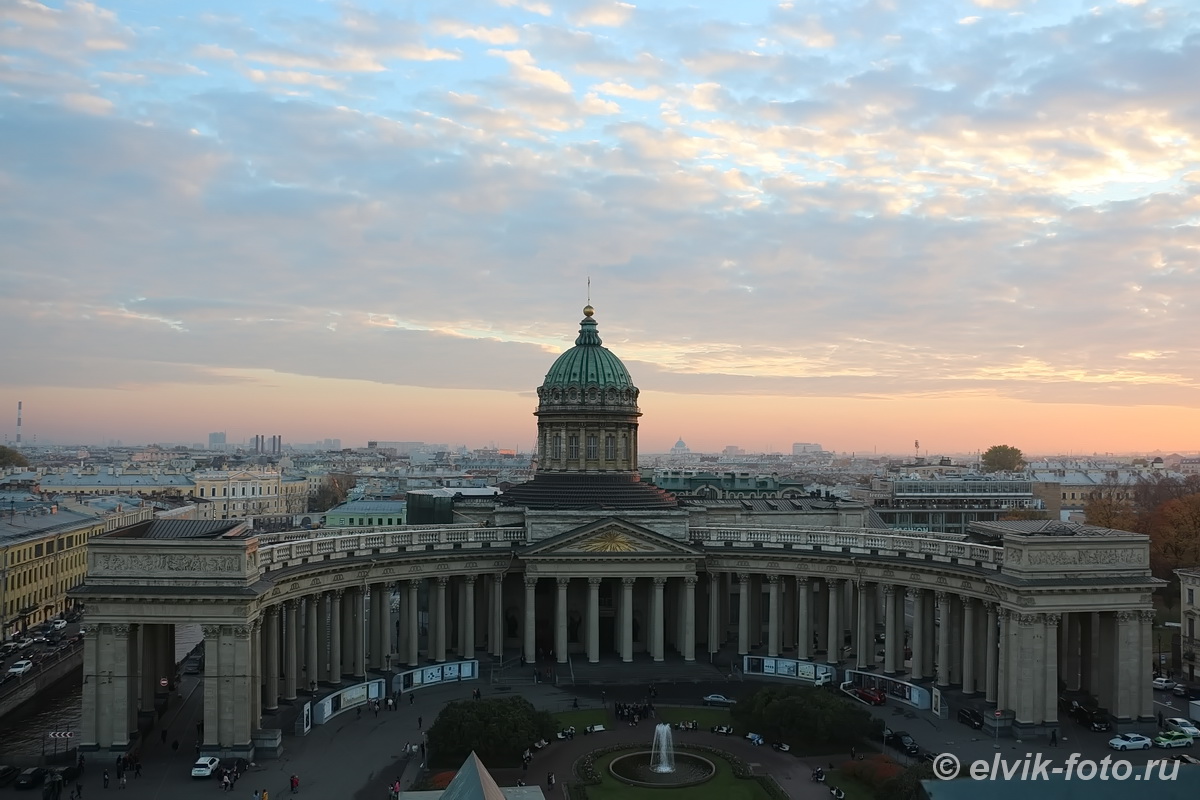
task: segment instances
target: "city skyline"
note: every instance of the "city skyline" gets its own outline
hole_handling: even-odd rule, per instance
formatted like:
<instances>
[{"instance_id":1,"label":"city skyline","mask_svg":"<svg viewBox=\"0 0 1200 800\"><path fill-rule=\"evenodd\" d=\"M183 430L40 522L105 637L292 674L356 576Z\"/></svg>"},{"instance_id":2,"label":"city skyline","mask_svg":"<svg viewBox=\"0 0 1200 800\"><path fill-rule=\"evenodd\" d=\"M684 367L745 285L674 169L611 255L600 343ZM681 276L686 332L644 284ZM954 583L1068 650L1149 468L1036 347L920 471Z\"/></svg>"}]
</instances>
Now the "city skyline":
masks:
<instances>
[{"instance_id":1,"label":"city skyline","mask_svg":"<svg viewBox=\"0 0 1200 800\"><path fill-rule=\"evenodd\" d=\"M1191 79L1200 64L1200 11L1185 2L960 0L912 8L884 1L768 4L471 0L445 7L414 3L177 4L0 2L0 216L0 331L11 344L0 353L0 431L14 433L17 401L24 401L24 441L202 441L210 430L248 431L295 441L393 439L533 445L535 391L556 355L570 346L589 298L605 343L625 362L641 392L643 452L666 452L681 435L694 451L789 449L792 441L817 441L838 452L967 453L1005 442L1032 454L1200 451L1200 358L1189 334L1199 296L1200 168Z\"/></svg>"}]
</instances>

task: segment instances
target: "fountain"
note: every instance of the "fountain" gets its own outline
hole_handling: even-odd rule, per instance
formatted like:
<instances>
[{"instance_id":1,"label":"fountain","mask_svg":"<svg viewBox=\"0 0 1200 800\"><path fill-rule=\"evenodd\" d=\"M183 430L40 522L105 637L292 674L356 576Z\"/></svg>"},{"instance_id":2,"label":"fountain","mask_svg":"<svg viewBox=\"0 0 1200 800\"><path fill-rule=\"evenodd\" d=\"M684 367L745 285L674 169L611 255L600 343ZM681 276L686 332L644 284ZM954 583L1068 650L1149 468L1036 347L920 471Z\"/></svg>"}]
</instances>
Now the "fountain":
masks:
<instances>
[{"instance_id":1,"label":"fountain","mask_svg":"<svg viewBox=\"0 0 1200 800\"><path fill-rule=\"evenodd\" d=\"M651 750L629 753L614 758L609 765L609 771L615 778L631 785L653 788L680 788L699 784L713 778L717 767L709 760L693 753L675 751L670 724L661 723L655 727Z\"/></svg>"},{"instance_id":2,"label":"fountain","mask_svg":"<svg viewBox=\"0 0 1200 800\"><path fill-rule=\"evenodd\" d=\"M672 737L671 726L665 723L659 723L655 728L651 752L651 770L660 774L675 773L675 757Z\"/></svg>"}]
</instances>

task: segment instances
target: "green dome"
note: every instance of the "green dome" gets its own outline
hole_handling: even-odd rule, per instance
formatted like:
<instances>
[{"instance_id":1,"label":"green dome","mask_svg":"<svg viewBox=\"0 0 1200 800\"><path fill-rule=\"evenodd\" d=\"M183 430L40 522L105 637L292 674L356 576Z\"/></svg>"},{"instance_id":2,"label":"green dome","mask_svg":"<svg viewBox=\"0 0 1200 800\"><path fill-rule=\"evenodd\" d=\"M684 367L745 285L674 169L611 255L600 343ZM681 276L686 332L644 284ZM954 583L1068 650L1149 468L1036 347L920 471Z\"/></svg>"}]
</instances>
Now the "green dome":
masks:
<instances>
[{"instance_id":1,"label":"green dome","mask_svg":"<svg viewBox=\"0 0 1200 800\"><path fill-rule=\"evenodd\" d=\"M597 331L597 322L592 318L590 306L584 310L586 315L580 324L580 331L573 348L563 353L554 363L546 375L542 389L596 387L603 389L635 389L634 385L627 369L618 357L603 346Z\"/></svg>"}]
</instances>

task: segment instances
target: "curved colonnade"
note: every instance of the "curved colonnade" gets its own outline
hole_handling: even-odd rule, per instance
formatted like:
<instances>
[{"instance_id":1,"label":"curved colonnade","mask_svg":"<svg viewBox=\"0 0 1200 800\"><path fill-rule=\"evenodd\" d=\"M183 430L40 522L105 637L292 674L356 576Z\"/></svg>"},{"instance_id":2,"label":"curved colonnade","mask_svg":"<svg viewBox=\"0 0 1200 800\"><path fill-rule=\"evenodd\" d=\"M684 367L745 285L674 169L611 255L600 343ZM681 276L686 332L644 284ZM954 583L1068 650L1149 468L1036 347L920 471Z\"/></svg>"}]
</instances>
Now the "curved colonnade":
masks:
<instances>
[{"instance_id":1,"label":"curved colonnade","mask_svg":"<svg viewBox=\"0 0 1200 800\"><path fill-rule=\"evenodd\" d=\"M857 529L692 528L685 542L610 518L583 531L527 543L525 529L460 526L254 536L246 527L217 541L187 539L187 571L168 556L143 556L128 538L97 539L86 589L84 747L124 749L172 674L173 623L198 622L204 626L206 663L203 752L231 754L251 751L266 714L315 690L362 679L369 673L488 654L495 661L519 651L526 661L597 662L604 658L695 661L697 653L751 653L841 664L978 695L1010 715L1015 728L1037 732L1055 726L1060 688L1093 693L1120 723L1153 716L1148 670L1152 657L1149 561L1132 535L1104 539L1099 556L1063 557L1064 543L1005 536L1003 546L975 544L944 537Z\"/></svg>"}]
</instances>

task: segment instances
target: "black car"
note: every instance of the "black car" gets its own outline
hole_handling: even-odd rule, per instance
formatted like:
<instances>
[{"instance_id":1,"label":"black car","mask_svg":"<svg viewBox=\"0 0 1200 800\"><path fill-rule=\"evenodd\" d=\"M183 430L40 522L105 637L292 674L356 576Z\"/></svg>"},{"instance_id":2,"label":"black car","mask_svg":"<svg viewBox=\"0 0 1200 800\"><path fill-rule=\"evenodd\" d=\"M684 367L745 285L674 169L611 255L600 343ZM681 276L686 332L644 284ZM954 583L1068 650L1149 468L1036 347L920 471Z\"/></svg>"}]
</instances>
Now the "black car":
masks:
<instances>
[{"instance_id":1,"label":"black car","mask_svg":"<svg viewBox=\"0 0 1200 800\"><path fill-rule=\"evenodd\" d=\"M977 730L981 729L984 724L984 718L982 713L972 708L966 708L964 707L957 710L957 721Z\"/></svg>"},{"instance_id":2,"label":"black car","mask_svg":"<svg viewBox=\"0 0 1200 800\"><path fill-rule=\"evenodd\" d=\"M1173 695L1185 698L1189 700L1200 700L1200 687L1190 686L1183 684L1177 684L1172 690Z\"/></svg>"},{"instance_id":3,"label":"black car","mask_svg":"<svg viewBox=\"0 0 1200 800\"><path fill-rule=\"evenodd\" d=\"M920 748L913 737L906 732L902 731L897 731L885 730L884 734L886 744L901 752L911 755L916 755L920 752Z\"/></svg>"},{"instance_id":4,"label":"black car","mask_svg":"<svg viewBox=\"0 0 1200 800\"><path fill-rule=\"evenodd\" d=\"M0 787L7 785L15 780L20 771L18 768L7 765L0 765Z\"/></svg>"},{"instance_id":5,"label":"black car","mask_svg":"<svg viewBox=\"0 0 1200 800\"><path fill-rule=\"evenodd\" d=\"M1110 716L1107 711L1100 709L1093 709L1089 711L1086 721L1083 722L1090 730L1098 732L1107 732L1112 730L1112 726Z\"/></svg>"},{"instance_id":6,"label":"black car","mask_svg":"<svg viewBox=\"0 0 1200 800\"><path fill-rule=\"evenodd\" d=\"M46 773L45 769L40 767L31 767L22 771L14 784L16 789L31 789L41 784L45 777Z\"/></svg>"},{"instance_id":7,"label":"black car","mask_svg":"<svg viewBox=\"0 0 1200 800\"><path fill-rule=\"evenodd\" d=\"M47 776L48 781L54 778L55 775L60 776L64 783L73 781L80 776L80 768L76 765L51 767Z\"/></svg>"}]
</instances>

